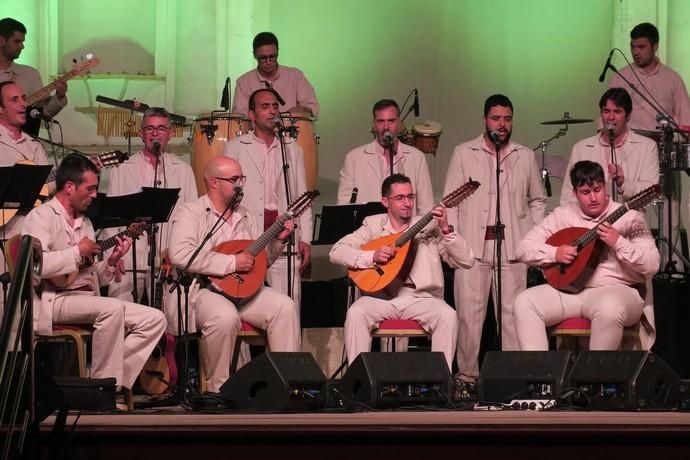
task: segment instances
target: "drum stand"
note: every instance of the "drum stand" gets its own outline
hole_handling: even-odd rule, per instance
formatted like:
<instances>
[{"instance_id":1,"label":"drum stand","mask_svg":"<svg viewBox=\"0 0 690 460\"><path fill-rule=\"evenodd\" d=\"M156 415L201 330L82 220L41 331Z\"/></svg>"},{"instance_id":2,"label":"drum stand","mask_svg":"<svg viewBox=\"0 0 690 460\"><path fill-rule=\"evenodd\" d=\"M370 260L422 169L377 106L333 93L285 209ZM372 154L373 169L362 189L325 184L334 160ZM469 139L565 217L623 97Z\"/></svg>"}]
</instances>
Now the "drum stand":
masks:
<instances>
[{"instance_id":1,"label":"drum stand","mask_svg":"<svg viewBox=\"0 0 690 460\"><path fill-rule=\"evenodd\" d=\"M672 157L672 149L674 129L665 120L661 120L664 133L663 137L664 141L660 172L663 196L656 199L655 204L657 211L657 217L658 233L656 239L657 247L661 256L660 273L672 274L678 272L675 266L676 262L673 258L674 253L688 271L690 268L690 262L683 255L676 245L672 244L673 240L672 205L673 192L675 185L671 161ZM665 234L664 227L664 202L668 203L667 218L668 229ZM668 237L664 237L667 232Z\"/></svg>"}]
</instances>

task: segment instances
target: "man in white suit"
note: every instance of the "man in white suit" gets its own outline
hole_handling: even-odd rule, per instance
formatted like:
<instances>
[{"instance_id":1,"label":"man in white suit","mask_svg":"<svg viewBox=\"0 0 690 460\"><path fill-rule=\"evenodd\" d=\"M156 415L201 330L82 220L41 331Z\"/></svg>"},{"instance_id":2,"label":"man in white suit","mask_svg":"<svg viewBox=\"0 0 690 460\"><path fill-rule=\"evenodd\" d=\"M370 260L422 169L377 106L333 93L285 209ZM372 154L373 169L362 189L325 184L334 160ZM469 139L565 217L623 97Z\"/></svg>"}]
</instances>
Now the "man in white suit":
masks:
<instances>
[{"instance_id":1,"label":"man in white suit","mask_svg":"<svg viewBox=\"0 0 690 460\"><path fill-rule=\"evenodd\" d=\"M457 337L457 322L454 310L443 301L443 275L441 265L441 257L455 268L470 268L474 262L472 250L448 223L445 207L439 206L433 209L434 220L415 236L416 252L408 256L415 258L411 270L403 286L392 299L383 299L364 295L354 302L348 311L345 323L345 343L348 362L352 363L359 353L369 351L371 343L370 330L384 319L413 319L418 321L423 328L431 334L432 350L443 352L450 370L455 352ZM365 269L389 262L395 256L395 249L389 246L383 246L373 251L360 249L363 244L380 237L405 231L419 219L414 217L415 197L410 179L400 174L395 174L385 179L382 185L381 202L387 209L387 213L367 217L359 229L343 238L334 245L330 253L331 262L351 268Z\"/></svg>"},{"instance_id":2,"label":"man in white suit","mask_svg":"<svg viewBox=\"0 0 690 460\"><path fill-rule=\"evenodd\" d=\"M466 383L470 391L479 374L478 359L482 331L490 290L496 304L496 224L497 220L496 199L496 163L498 158L500 169L499 187L501 202L500 220L504 226L501 269L502 277L502 346L504 350L516 350L518 346L513 315L513 302L516 295L526 288L527 266L517 260L515 249L518 243L529 230L544 217L546 202L536 159L532 150L512 141L513 109L511 101L505 95L492 95L485 101L484 110L485 131L475 139L459 145L454 150L447 173L444 195L457 188L471 178L483 184L473 195L456 207L448 210L448 221L458 227L462 225L462 234L474 252L475 264L470 270L456 270L454 282L455 301L459 322L457 363L459 371L455 379ZM496 145L498 140L498 156Z\"/></svg>"},{"instance_id":3,"label":"man in white suit","mask_svg":"<svg viewBox=\"0 0 690 460\"><path fill-rule=\"evenodd\" d=\"M23 222L22 232L40 240L43 249L42 282L34 296L34 330L39 335L52 335L52 323L93 324L92 362L91 377L96 378L114 377L121 388L130 389L165 329L166 322L163 313L152 308L114 298L98 296L99 287L120 280L116 267L131 245L130 238L117 239L118 243L110 256L97 263L85 266L84 260L100 253L91 222L83 213L96 195L98 184L98 170L90 160L80 155L72 154L64 159L57 171L57 192L54 198L31 211ZM76 272L76 279L68 286L58 287L49 279Z\"/></svg>"}]
</instances>

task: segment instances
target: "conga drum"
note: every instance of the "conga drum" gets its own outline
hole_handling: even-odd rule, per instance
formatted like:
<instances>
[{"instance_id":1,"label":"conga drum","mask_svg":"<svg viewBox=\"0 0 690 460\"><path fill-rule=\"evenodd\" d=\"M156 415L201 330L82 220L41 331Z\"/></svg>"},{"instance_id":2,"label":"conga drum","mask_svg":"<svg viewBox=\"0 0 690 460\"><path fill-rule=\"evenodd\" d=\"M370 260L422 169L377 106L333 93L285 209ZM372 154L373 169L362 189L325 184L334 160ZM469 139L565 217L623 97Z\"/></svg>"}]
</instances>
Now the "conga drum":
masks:
<instances>
[{"instance_id":1,"label":"conga drum","mask_svg":"<svg viewBox=\"0 0 690 460\"><path fill-rule=\"evenodd\" d=\"M413 126L414 146L426 154L435 155L437 150L440 136L442 132L442 127L440 123L435 121L427 120L422 123L418 123Z\"/></svg>"},{"instance_id":2,"label":"conga drum","mask_svg":"<svg viewBox=\"0 0 690 460\"><path fill-rule=\"evenodd\" d=\"M308 113L304 112L288 112L280 114L285 127L297 126L297 135L296 142L303 150L307 187L308 191L317 189L318 175L318 144L319 138L315 130L315 118Z\"/></svg>"},{"instance_id":3,"label":"conga drum","mask_svg":"<svg viewBox=\"0 0 690 460\"><path fill-rule=\"evenodd\" d=\"M223 154L226 142L234 138L250 132L251 122L244 114L223 112L202 113L195 118L192 129L191 164L194 172L199 196L206 192L203 174L206 164L210 158Z\"/></svg>"}]
</instances>

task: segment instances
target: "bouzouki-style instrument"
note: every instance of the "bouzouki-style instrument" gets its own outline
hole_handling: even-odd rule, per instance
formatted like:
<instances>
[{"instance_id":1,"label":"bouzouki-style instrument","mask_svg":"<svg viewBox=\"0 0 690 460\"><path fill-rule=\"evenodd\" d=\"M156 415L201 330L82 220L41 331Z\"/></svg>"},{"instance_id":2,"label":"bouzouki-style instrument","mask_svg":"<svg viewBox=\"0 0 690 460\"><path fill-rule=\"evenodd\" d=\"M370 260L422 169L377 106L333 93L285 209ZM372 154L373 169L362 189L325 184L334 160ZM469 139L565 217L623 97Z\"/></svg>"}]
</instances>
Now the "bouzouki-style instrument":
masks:
<instances>
[{"instance_id":1,"label":"bouzouki-style instrument","mask_svg":"<svg viewBox=\"0 0 690 460\"><path fill-rule=\"evenodd\" d=\"M161 338L149 357L142 370L139 377L141 389L149 395L163 395L172 392L177 382L177 367L175 359L175 337L167 331ZM153 302L150 303L152 307L162 311L163 304L163 290L165 285L165 281L170 274L171 266L165 252L162 255L159 273L155 285Z\"/></svg>"},{"instance_id":2,"label":"bouzouki-style instrument","mask_svg":"<svg viewBox=\"0 0 690 460\"><path fill-rule=\"evenodd\" d=\"M214 247L213 251L225 254L235 254L246 252L254 256L254 266L248 273L232 273L223 277L208 277L215 289L232 299L241 300L254 295L263 285L268 267L267 262L266 246L278 236L283 229L286 221L297 218L310 207L314 198L319 195L318 190L306 192L294 201L285 213L280 216L257 240L233 240L222 243Z\"/></svg>"},{"instance_id":3,"label":"bouzouki-style instrument","mask_svg":"<svg viewBox=\"0 0 690 460\"><path fill-rule=\"evenodd\" d=\"M127 160L128 156L127 153L118 150L115 150L96 155L88 157L96 166L100 170L104 168L115 166L120 164ZM40 205L42 201L48 198L49 192L47 184L55 180L57 170L55 167L46 178L46 183L41 190L39 197L34 206ZM19 210L15 208L0 208L0 222L8 222ZM20 160L15 164L20 164L35 165L36 163L30 160Z\"/></svg>"},{"instance_id":4,"label":"bouzouki-style instrument","mask_svg":"<svg viewBox=\"0 0 690 460\"><path fill-rule=\"evenodd\" d=\"M87 54L85 59L79 62L75 62L72 69L68 72L59 77L54 81L28 96L25 100L27 107L26 113L29 114L32 108L36 108L33 105L44 100L49 97L56 87L55 82L58 80L65 82L77 76L84 75L92 68L100 64L99 59L91 54ZM23 130L27 133L34 136L38 135L41 120L38 118L29 118L28 115Z\"/></svg>"},{"instance_id":5,"label":"bouzouki-style instrument","mask_svg":"<svg viewBox=\"0 0 690 460\"><path fill-rule=\"evenodd\" d=\"M558 290L569 293L578 293L584 288L584 284L592 274L599 262L602 249L606 245L598 238L597 229L601 223L590 229L579 227L572 227L560 230L552 235L546 240L546 244L557 247L567 245L575 247L579 253L571 264L554 263L543 267L544 276L548 284ZM640 209L649 204L662 193L661 186L656 184L635 195L606 217L602 222L614 223L631 209Z\"/></svg>"},{"instance_id":6,"label":"bouzouki-style instrument","mask_svg":"<svg viewBox=\"0 0 690 460\"><path fill-rule=\"evenodd\" d=\"M145 229L145 223L140 222L136 222L129 225L127 229L105 240L95 242L102 252L115 246L118 244L117 239L126 236L134 239L141 235ZM81 270L89 267L94 264L94 259L91 257L86 257L80 265L79 270L68 274L60 275L50 278L50 281L53 286L60 289L68 288L75 280Z\"/></svg>"},{"instance_id":7,"label":"bouzouki-style instrument","mask_svg":"<svg viewBox=\"0 0 690 460\"><path fill-rule=\"evenodd\" d=\"M394 255L386 264L376 264L373 268L349 270L349 277L361 291L371 295L387 297L391 297L395 295L407 278L414 262L414 250L413 245L414 237L434 218L431 210L404 232L380 237L362 245L361 250L372 251L384 246L393 246L396 250ZM439 205L447 208L454 207L471 195L478 189L480 183L470 178L468 182L453 191L442 199Z\"/></svg>"}]
</instances>

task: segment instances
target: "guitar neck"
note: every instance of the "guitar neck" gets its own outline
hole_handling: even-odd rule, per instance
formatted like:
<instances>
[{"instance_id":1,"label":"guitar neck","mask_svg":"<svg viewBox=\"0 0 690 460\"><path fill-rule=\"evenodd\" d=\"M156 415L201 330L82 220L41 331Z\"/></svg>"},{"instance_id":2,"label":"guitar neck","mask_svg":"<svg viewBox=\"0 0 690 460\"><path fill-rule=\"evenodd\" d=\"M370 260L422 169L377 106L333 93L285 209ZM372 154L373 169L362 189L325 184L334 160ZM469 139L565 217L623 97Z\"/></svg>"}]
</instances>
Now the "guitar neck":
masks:
<instances>
[{"instance_id":1,"label":"guitar neck","mask_svg":"<svg viewBox=\"0 0 690 460\"><path fill-rule=\"evenodd\" d=\"M121 238L124 236L128 236L134 238L137 236L138 232L127 229L105 240L99 241L96 243L101 250L104 251L113 247L117 245L117 238Z\"/></svg>"},{"instance_id":2,"label":"guitar neck","mask_svg":"<svg viewBox=\"0 0 690 460\"><path fill-rule=\"evenodd\" d=\"M402 247L409 241L427 225L433 218L432 212L428 212L416 223L401 235L401 237L396 240L395 245L397 247Z\"/></svg>"},{"instance_id":3,"label":"guitar neck","mask_svg":"<svg viewBox=\"0 0 690 460\"><path fill-rule=\"evenodd\" d=\"M73 70L72 70L57 79L26 98L26 105L32 105L37 102L41 101L45 99L55 90L56 86L56 81L61 80L59 81L65 82L73 78L77 73Z\"/></svg>"},{"instance_id":4,"label":"guitar neck","mask_svg":"<svg viewBox=\"0 0 690 460\"><path fill-rule=\"evenodd\" d=\"M601 222L587 232L579 238L573 242L572 246L578 248L578 250L595 240L597 237L597 230L599 226L605 222L611 224L615 222L619 219L631 209L626 202L621 205L621 206L609 215Z\"/></svg>"},{"instance_id":5,"label":"guitar neck","mask_svg":"<svg viewBox=\"0 0 690 460\"><path fill-rule=\"evenodd\" d=\"M276 238L283 228L286 221L292 218L292 214L288 212L280 216L262 235L247 248L246 252L250 253L252 256L256 256L272 241Z\"/></svg>"}]
</instances>

